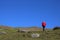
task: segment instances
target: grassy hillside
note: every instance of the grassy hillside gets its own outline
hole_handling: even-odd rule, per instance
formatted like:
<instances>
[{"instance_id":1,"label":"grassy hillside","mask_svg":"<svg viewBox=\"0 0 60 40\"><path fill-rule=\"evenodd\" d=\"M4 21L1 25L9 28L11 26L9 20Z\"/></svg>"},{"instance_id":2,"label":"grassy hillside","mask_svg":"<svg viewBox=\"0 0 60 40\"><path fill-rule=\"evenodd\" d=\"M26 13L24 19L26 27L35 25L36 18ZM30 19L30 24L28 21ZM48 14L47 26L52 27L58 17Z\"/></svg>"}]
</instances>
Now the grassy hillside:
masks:
<instances>
[{"instance_id":1,"label":"grassy hillside","mask_svg":"<svg viewBox=\"0 0 60 40\"><path fill-rule=\"evenodd\" d=\"M5 27L1 27L3 28L0 28L0 33L2 32L6 32L6 34L0 34L0 39L1 40L60 40L60 30L53 30L55 31L51 30L47 30L43 32L43 31L31 31L31 33L25 33L17 32L17 29L7 27L9 28L6 29ZM30 35L33 33L39 33L40 35L40 37L38 38L32 38ZM36 28L34 29L33 27L34 30L36 30ZM30 29L28 30L30 30L33 28ZM24 37L24 35L25 35L25 36Z\"/></svg>"}]
</instances>

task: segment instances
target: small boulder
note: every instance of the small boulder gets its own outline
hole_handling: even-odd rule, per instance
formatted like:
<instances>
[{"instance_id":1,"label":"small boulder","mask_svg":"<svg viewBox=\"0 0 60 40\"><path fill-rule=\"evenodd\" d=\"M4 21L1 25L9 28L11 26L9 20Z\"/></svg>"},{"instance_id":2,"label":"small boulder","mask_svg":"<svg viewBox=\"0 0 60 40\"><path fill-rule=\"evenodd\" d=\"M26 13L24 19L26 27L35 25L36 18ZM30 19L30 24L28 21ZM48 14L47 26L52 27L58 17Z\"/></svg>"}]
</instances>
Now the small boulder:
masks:
<instances>
[{"instance_id":1,"label":"small boulder","mask_svg":"<svg viewBox=\"0 0 60 40\"><path fill-rule=\"evenodd\" d=\"M31 34L32 39L33 38L37 38L40 37L40 34L36 33L35 33Z\"/></svg>"},{"instance_id":2,"label":"small boulder","mask_svg":"<svg viewBox=\"0 0 60 40\"><path fill-rule=\"evenodd\" d=\"M60 27L54 27L53 30L55 30L60 29Z\"/></svg>"},{"instance_id":3,"label":"small boulder","mask_svg":"<svg viewBox=\"0 0 60 40\"><path fill-rule=\"evenodd\" d=\"M6 32L0 32L0 34L6 34Z\"/></svg>"},{"instance_id":4,"label":"small boulder","mask_svg":"<svg viewBox=\"0 0 60 40\"><path fill-rule=\"evenodd\" d=\"M18 32L25 33L29 33L29 30L18 30Z\"/></svg>"}]
</instances>

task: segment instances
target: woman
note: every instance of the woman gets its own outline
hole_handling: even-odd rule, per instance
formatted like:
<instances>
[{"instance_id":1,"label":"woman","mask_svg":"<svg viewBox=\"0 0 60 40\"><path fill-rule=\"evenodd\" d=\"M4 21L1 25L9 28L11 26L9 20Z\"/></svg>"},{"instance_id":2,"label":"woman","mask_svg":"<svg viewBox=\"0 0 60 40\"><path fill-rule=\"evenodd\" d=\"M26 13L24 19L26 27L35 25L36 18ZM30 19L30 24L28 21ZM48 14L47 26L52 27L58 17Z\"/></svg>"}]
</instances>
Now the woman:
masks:
<instances>
[{"instance_id":1,"label":"woman","mask_svg":"<svg viewBox=\"0 0 60 40\"><path fill-rule=\"evenodd\" d=\"M43 31L45 31L46 23L47 22L42 22Z\"/></svg>"}]
</instances>

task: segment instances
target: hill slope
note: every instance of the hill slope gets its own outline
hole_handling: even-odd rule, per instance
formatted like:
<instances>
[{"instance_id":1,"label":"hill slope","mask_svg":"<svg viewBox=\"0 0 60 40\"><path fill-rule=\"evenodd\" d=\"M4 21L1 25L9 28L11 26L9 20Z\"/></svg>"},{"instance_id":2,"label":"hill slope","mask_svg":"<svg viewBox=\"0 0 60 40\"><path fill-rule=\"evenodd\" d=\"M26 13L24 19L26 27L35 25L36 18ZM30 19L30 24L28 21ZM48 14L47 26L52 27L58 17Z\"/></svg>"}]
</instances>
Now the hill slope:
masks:
<instances>
[{"instance_id":1,"label":"hill slope","mask_svg":"<svg viewBox=\"0 0 60 40\"><path fill-rule=\"evenodd\" d=\"M51 30L49 30L42 32L44 31L33 31L35 32L31 31L31 33L25 33L17 32L17 29L12 28L4 29L2 27L2 30L0 30L0 40L60 40L60 30L53 30L55 31ZM30 35L33 33L39 33L40 35L40 37L38 38L32 38ZM6 34L1 34L1 32L6 32ZM1 29L1 28L0 27L0 29ZM24 35L26 36L23 36Z\"/></svg>"}]
</instances>

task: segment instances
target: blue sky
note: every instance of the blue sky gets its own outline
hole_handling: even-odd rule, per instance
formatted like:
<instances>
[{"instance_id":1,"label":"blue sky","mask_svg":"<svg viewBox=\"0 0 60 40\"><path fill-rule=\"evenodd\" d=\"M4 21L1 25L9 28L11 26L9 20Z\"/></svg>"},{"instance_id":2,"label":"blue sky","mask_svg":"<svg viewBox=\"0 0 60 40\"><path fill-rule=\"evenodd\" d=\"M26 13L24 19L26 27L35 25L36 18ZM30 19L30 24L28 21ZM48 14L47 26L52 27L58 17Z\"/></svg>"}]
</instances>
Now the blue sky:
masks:
<instances>
[{"instance_id":1,"label":"blue sky","mask_svg":"<svg viewBox=\"0 0 60 40\"><path fill-rule=\"evenodd\" d=\"M41 27L41 23L42 21L46 21L47 25L46 24L46 28L53 28L55 26L60 26L60 0L0 0L0 25L10 26L17 27L25 27L36 26Z\"/></svg>"}]
</instances>

